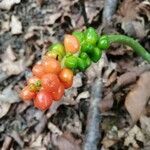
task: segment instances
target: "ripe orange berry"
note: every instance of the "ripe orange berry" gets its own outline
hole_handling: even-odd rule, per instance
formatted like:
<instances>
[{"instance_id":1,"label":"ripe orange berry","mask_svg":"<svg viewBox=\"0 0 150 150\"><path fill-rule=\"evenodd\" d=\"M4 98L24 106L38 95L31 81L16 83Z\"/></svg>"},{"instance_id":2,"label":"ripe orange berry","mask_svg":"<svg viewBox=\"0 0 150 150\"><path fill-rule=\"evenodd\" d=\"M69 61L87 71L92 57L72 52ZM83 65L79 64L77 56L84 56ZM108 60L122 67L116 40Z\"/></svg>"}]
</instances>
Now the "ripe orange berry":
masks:
<instances>
[{"instance_id":1,"label":"ripe orange berry","mask_svg":"<svg viewBox=\"0 0 150 150\"><path fill-rule=\"evenodd\" d=\"M52 96L55 101L57 101L61 99L64 93L64 86L61 82L58 89L58 90L51 93Z\"/></svg>"},{"instance_id":2,"label":"ripe orange berry","mask_svg":"<svg viewBox=\"0 0 150 150\"><path fill-rule=\"evenodd\" d=\"M29 101L35 98L36 94L35 92L29 90L31 89L27 86L25 86L22 90L19 96L20 96L21 99L25 101Z\"/></svg>"},{"instance_id":3,"label":"ripe orange berry","mask_svg":"<svg viewBox=\"0 0 150 150\"><path fill-rule=\"evenodd\" d=\"M60 85L60 81L57 75L52 73L51 73L44 75L42 78L41 82L43 89L49 92L53 92L57 91Z\"/></svg>"},{"instance_id":4,"label":"ripe orange berry","mask_svg":"<svg viewBox=\"0 0 150 150\"><path fill-rule=\"evenodd\" d=\"M42 61L43 67L44 67L44 71L47 73L53 73L57 74L61 71L61 67L60 62L53 58L48 56L45 56Z\"/></svg>"},{"instance_id":5,"label":"ripe orange berry","mask_svg":"<svg viewBox=\"0 0 150 150\"><path fill-rule=\"evenodd\" d=\"M60 73L59 76L59 77L65 88L68 88L72 86L73 80L73 71L67 68L63 68Z\"/></svg>"},{"instance_id":6,"label":"ripe orange berry","mask_svg":"<svg viewBox=\"0 0 150 150\"><path fill-rule=\"evenodd\" d=\"M35 65L32 69L32 71L33 75L39 78L41 78L45 73L43 65L40 63L39 63L35 64Z\"/></svg>"},{"instance_id":7,"label":"ripe orange berry","mask_svg":"<svg viewBox=\"0 0 150 150\"><path fill-rule=\"evenodd\" d=\"M73 54L77 52L78 50L79 52L80 44L78 40L75 36L67 34L66 34L64 38L64 45L66 52L69 52Z\"/></svg>"}]
</instances>

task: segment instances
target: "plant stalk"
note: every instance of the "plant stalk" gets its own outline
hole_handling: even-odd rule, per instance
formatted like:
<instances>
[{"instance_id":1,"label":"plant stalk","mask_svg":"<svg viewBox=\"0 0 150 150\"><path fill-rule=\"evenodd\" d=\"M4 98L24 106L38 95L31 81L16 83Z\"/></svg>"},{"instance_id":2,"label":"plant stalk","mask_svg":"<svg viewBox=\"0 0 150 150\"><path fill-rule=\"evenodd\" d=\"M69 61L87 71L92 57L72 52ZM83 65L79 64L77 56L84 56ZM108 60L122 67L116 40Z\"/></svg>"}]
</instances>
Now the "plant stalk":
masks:
<instances>
[{"instance_id":1,"label":"plant stalk","mask_svg":"<svg viewBox=\"0 0 150 150\"><path fill-rule=\"evenodd\" d=\"M121 43L129 46L140 56L145 60L149 62L150 64L150 53L146 51L144 47L140 45L137 41L130 37L123 35L108 35L108 39L111 45L111 43Z\"/></svg>"}]
</instances>

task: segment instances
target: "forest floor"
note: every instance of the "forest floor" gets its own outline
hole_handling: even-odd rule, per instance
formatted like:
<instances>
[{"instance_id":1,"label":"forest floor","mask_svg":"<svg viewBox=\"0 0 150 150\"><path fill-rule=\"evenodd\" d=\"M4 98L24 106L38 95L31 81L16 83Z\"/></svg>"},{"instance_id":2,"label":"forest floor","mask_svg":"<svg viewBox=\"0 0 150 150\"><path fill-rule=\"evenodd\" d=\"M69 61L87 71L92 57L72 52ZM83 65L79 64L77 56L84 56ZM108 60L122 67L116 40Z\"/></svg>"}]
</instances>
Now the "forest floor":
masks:
<instances>
[{"instance_id":1,"label":"forest floor","mask_svg":"<svg viewBox=\"0 0 150 150\"><path fill-rule=\"evenodd\" d=\"M63 40L64 34L77 30L81 31L86 28L83 17L81 3L77 0L1 0L0 3L0 91L0 149L5 150L59 150L81 150L84 142L87 123L87 118L89 105L91 94L91 88L95 77L102 78L103 85L102 100L99 104L100 114L102 119L100 125L101 139L99 139L99 144L98 149L107 150L125 150L123 149L135 150L139 149L146 150L150 150L150 65L140 57L135 54L130 47L117 44L113 44L98 63L93 64L86 72L77 74L74 79L73 86L65 94L61 101L57 102L47 111L43 112L34 108L32 103L24 103L18 96L18 94L26 82L26 80L31 74L32 66L44 55L51 43ZM104 5L104 0L85 0L85 7L89 25L97 29L100 34L110 34L112 33L128 35L136 39L150 52L150 2L147 0L119 0L113 16L103 17ZM102 76L100 76L101 66L103 66ZM110 4L110 11L113 9Z\"/></svg>"}]
</instances>

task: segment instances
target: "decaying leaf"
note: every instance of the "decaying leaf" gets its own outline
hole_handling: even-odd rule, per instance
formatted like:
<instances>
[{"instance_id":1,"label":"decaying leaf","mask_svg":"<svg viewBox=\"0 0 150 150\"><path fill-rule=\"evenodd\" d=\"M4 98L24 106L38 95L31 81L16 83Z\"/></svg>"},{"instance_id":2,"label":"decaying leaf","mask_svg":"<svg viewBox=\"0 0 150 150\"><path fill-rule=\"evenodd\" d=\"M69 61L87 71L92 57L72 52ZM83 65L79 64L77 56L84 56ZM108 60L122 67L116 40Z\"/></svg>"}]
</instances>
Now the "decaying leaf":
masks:
<instances>
[{"instance_id":1,"label":"decaying leaf","mask_svg":"<svg viewBox=\"0 0 150 150\"><path fill-rule=\"evenodd\" d=\"M125 146L129 146L131 143L134 148L139 148L139 146L137 142L137 140L143 142L144 144L145 139L143 134L139 127L136 125L128 132L128 135L125 140L124 143Z\"/></svg>"},{"instance_id":2,"label":"decaying leaf","mask_svg":"<svg viewBox=\"0 0 150 150\"><path fill-rule=\"evenodd\" d=\"M1 55L2 63L0 63L0 70L4 72L9 76L13 75L17 75L22 72L25 68L26 63L25 65L24 60L24 59L15 60L16 58L14 54L12 48L11 50L11 46L8 46L8 47L3 55Z\"/></svg>"},{"instance_id":3,"label":"decaying leaf","mask_svg":"<svg viewBox=\"0 0 150 150\"><path fill-rule=\"evenodd\" d=\"M147 103L150 96L150 72L146 72L142 74L137 82L135 86L128 94L125 100L125 106L127 110L131 116L132 120L135 122L139 119L141 115L144 110L146 103Z\"/></svg>"},{"instance_id":4,"label":"decaying leaf","mask_svg":"<svg viewBox=\"0 0 150 150\"><path fill-rule=\"evenodd\" d=\"M80 145L79 147L79 142L82 142L80 141L75 140L71 134L67 133L65 134L64 134L60 136L56 135L57 134L52 134L52 141L55 146L58 147L59 150L81 150Z\"/></svg>"},{"instance_id":5,"label":"decaying leaf","mask_svg":"<svg viewBox=\"0 0 150 150\"><path fill-rule=\"evenodd\" d=\"M143 73L146 71L150 70L150 65L148 65L150 64L139 67L131 67L128 72L126 72L118 77L117 76L117 81L116 85L115 85L113 90L116 91L125 86L135 82L137 78L138 77Z\"/></svg>"},{"instance_id":6,"label":"decaying leaf","mask_svg":"<svg viewBox=\"0 0 150 150\"><path fill-rule=\"evenodd\" d=\"M145 26L144 17L141 16L143 15L148 18L149 21L150 17L150 2L145 0L142 1L142 2L139 0L124 0L120 7L118 11L118 16L120 17L117 17L118 21L121 22L122 28L128 35L137 36L135 37L143 38L147 33L145 29Z\"/></svg>"},{"instance_id":7,"label":"decaying leaf","mask_svg":"<svg viewBox=\"0 0 150 150\"><path fill-rule=\"evenodd\" d=\"M101 112L103 112L107 111L112 108L114 100L113 97L113 93L111 92L107 94L100 103L99 105L100 107Z\"/></svg>"},{"instance_id":8,"label":"decaying leaf","mask_svg":"<svg viewBox=\"0 0 150 150\"><path fill-rule=\"evenodd\" d=\"M6 136L1 149L4 150L8 150L10 146L11 145L12 139L10 136Z\"/></svg>"},{"instance_id":9,"label":"decaying leaf","mask_svg":"<svg viewBox=\"0 0 150 150\"><path fill-rule=\"evenodd\" d=\"M9 103L0 101L0 118L1 118L6 115L10 108L11 104Z\"/></svg>"},{"instance_id":10,"label":"decaying leaf","mask_svg":"<svg viewBox=\"0 0 150 150\"><path fill-rule=\"evenodd\" d=\"M2 93L0 95L0 101L6 103L6 102L9 103L13 103L21 101L20 100L18 94L15 90L12 89L12 85L11 85L7 87L2 91Z\"/></svg>"},{"instance_id":11,"label":"decaying leaf","mask_svg":"<svg viewBox=\"0 0 150 150\"><path fill-rule=\"evenodd\" d=\"M48 128L53 134L62 135L62 131L55 125L53 123L49 122L48 124Z\"/></svg>"},{"instance_id":12,"label":"decaying leaf","mask_svg":"<svg viewBox=\"0 0 150 150\"><path fill-rule=\"evenodd\" d=\"M148 137L150 134L150 117L145 116L141 116L140 119L141 127L143 131L143 133L147 135Z\"/></svg>"},{"instance_id":13,"label":"decaying leaf","mask_svg":"<svg viewBox=\"0 0 150 150\"><path fill-rule=\"evenodd\" d=\"M18 4L22 1L20 0L3 0L1 1L0 2L0 9L9 10L14 6L12 5Z\"/></svg>"},{"instance_id":14,"label":"decaying leaf","mask_svg":"<svg viewBox=\"0 0 150 150\"><path fill-rule=\"evenodd\" d=\"M11 31L12 35L15 35L23 33L22 32L22 25L18 18L19 17L17 17L13 15L12 14L10 26L11 27Z\"/></svg>"}]
</instances>

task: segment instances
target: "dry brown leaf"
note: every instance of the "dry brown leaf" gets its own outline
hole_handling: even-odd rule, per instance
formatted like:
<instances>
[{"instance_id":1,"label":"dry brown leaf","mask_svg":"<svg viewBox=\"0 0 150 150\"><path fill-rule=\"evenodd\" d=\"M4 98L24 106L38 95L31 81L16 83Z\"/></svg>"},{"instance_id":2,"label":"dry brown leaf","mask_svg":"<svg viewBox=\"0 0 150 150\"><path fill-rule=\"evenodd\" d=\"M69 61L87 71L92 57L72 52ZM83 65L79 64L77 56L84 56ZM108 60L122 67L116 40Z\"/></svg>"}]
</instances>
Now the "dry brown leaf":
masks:
<instances>
[{"instance_id":1,"label":"dry brown leaf","mask_svg":"<svg viewBox=\"0 0 150 150\"><path fill-rule=\"evenodd\" d=\"M1 55L2 63L0 63L0 70L4 72L9 76L13 75L17 75L22 72L25 68L26 64L24 61L24 58L17 60L15 60L16 58L14 53L11 47L12 46L8 46L8 47L5 52L5 53Z\"/></svg>"},{"instance_id":2,"label":"dry brown leaf","mask_svg":"<svg viewBox=\"0 0 150 150\"><path fill-rule=\"evenodd\" d=\"M12 86L14 85L10 85L6 87L2 92L1 94L0 92L0 101L3 102L13 103L21 101L20 100L18 94L15 90L12 89Z\"/></svg>"},{"instance_id":3,"label":"dry brown leaf","mask_svg":"<svg viewBox=\"0 0 150 150\"><path fill-rule=\"evenodd\" d=\"M106 95L100 103L100 106L99 104L101 112L103 112L107 111L112 108L114 100L113 99L113 94L111 91L110 93Z\"/></svg>"},{"instance_id":4,"label":"dry brown leaf","mask_svg":"<svg viewBox=\"0 0 150 150\"><path fill-rule=\"evenodd\" d=\"M13 5L18 4L22 1L20 0L4 0L0 1L0 9L6 10L10 10L13 6Z\"/></svg>"},{"instance_id":5,"label":"dry brown leaf","mask_svg":"<svg viewBox=\"0 0 150 150\"><path fill-rule=\"evenodd\" d=\"M128 94L125 100L125 106L127 110L131 116L132 120L135 122L139 119L141 115L144 110L146 103L147 103L150 96L150 72L146 72L142 74L137 82L135 86Z\"/></svg>"},{"instance_id":6,"label":"dry brown leaf","mask_svg":"<svg viewBox=\"0 0 150 150\"><path fill-rule=\"evenodd\" d=\"M124 142L124 145L127 146L131 145L131 143L134 148L139 148L139 146L136 140L143 142L145 141L144 135L143 134L140 128L136 125L128 132L128 134Z\"/></svg>"},{"instance_id":7,"label":"dry brown leaf","mask_svg":"<svg viewBox=\"0 0 150 150\"><path fill-rule=\"evenodd\" d=\"M143 133L147 135L148 137L150 134L150 117L145 116L141 116L140 118L140 122Z\"/></svg>"},{"instance_id":8,"label":"dry brown leaf","mask_svg":"<svg viewBox=\"0 0 150 150\"><path fill-rule=\"evenodd\" d=\"M149 2L145 0L141 2L140 0L124 0L120 7L118 11L118 16L117 19L119 20L117 21L122 23L122 30L123 28L125 32L130 35L140 37L138 38L143 38L147 33L146 29L145 31L144 17L140 17L143 16L147 17L149 21L150 17L150 2ZM140 16L140 14L142 14L143 15Z\"/></svg>"},{"instance_id":9,"label":"dry brown leaf","mask_svg":"<svg viewBox=\"0 0 150 150\"><path fill-rule=\"evenodd\" d=\"M10 108L11 104L9 103L7 103L0 101L0 118L1 118L6 115Z\"/></svg>"},{"instance_id":10,"label":"dry brown leaf","mask_svg":"<svg viewBox=\"0 0 150 150\"><path fill-rule=\"evenodd\" d=\"M81 150L80 145L79 147L79 143L82 141L78 141L75 139L73 137L70 133L66 133L60 136L56 135L57 134L52 134L52 141L54 145L58 147L59 150Z\"/></svg>"},{"instance_id":11,"label":"dry brown leaf","mask_svg":"<svg viewBox=\"0 0 150 150\"><path fill-rule=\"evenodd\" d=\"M18 17L13 15L12 15L10 24L11 30L12 35L17 35L22 33L22 23L20 22Z\"/></svg>"},{"instance_id":12,"label":"dry brown leaf","mask_svg":"<svg viewBox=\"0 0 150 150\"><path fill-rule=\"evenodd\" d=\"M146 71L150 70L150 65L148 65L150 64L139 67L132 67L128 69L129 71L130 72L126 72L118 77L117 76L117 81L116 85L115 85L113 90L116 91L120 88L121 88L132 83L136 81L137 77L141 75L139 74L141 74Z\"/></svg>"},{"instance_id":13,"label":"dry brown leaf","mask_svg":"<svg viewBox=\"0 0 150 150\"><path fill-rule=\"evenodd\" d=\"M6 136L2 146L1 150L8 150L10 147L12 140L13 139L9 136Z\"/></svg>"}]
</instances>

